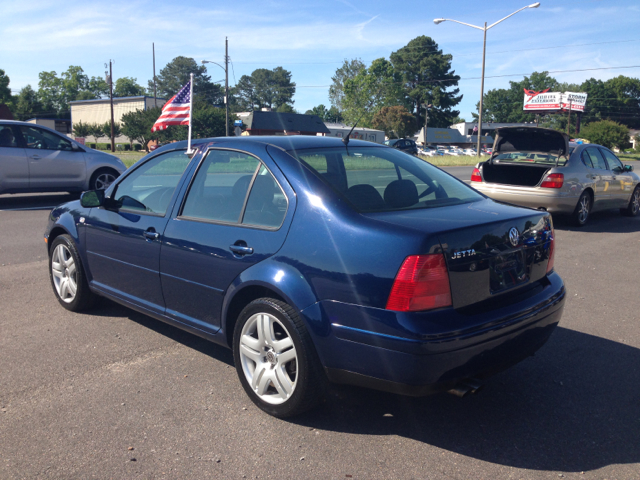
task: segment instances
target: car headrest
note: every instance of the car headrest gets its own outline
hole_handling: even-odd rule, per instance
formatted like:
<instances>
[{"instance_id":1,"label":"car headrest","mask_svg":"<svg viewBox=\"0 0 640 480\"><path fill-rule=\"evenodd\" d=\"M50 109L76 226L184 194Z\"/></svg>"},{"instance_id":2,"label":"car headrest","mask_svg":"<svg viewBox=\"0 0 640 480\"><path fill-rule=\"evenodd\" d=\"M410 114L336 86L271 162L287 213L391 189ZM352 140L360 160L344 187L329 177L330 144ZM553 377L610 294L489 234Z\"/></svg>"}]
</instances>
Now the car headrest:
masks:
<instances>
[{"instance_id":1,"label":"car headrest","mask_svg":"<svg viewBox=\"0 0 640 480\"><path fill-rule=\"evenodd\" d=\"M238 198L244 198L245 196L252 178L252 175L246 175L238 178L232 188L232 196Z\"/></svg>"},{"instance_id":2,"label":"car headrest","mask_svg":"<svg viewBox=\"0 0 640 480\"><path fill-rule=\"evenodd\" d=\"M345 193L346 197L357 207L362 210L377 210L384 209L386 205L380 193L372 185L366 184L359 184L351 187Z\"/></svg>"},{"instance_id":3,"label":"car headrest","mask_svg":"<svg viewBox=\"0 0 640 480\"><path fill-rule=\"evenodd\" d=\"M384 201L390 206L394 208L402 208L409 207L416 204L419 200L417 188L414 182L410 180L393 180L386 188L384 194Z\"/></svg>"}]
</instances>

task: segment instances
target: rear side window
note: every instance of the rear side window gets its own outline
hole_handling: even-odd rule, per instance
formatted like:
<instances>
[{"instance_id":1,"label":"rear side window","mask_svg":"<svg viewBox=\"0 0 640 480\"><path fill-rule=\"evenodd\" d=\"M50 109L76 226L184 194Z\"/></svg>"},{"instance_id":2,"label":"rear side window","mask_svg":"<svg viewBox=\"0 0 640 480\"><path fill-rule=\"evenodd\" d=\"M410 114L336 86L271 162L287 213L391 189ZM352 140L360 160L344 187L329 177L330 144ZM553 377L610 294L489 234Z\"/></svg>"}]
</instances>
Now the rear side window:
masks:
<instances>
[{"instance_id":1,"label":"rear side window","mask_svg":"<svg viewBox=\"0 0 640 480\"><path fill-rule=\"evenodd\" d=\"M380 147L355 147L345 148L334 148L292 151L288 152L300 160L344 197L360 212L391 211L421 208L427 208L472 202L482 200L482 196L469 186L426 162L395 149ZM327 172L319 172L306 159L314 156L323 156L326 161Z\"/></svg>"},{"instance_id":2,"label":"rear side window","mask_svg":"<svg viewBox=\"0 0 640 480\"><path fill-rule=\"evenodd\" d=\"M590 168L594 168L590 156L588 155L586 150L582 152L581 157L582 163L586 166Z\"/></svg>"},{"instance_id":3,"label":"rear side window","mask_svg":"<svg viewBox=\"0 0 640 480\"><path fill-rule=\"evenodd\" d=\"M606 162L600 152L595 148L589 148L584 151L589 157L593 166L593 168L606 170L607 168Z\"/></svg>"}]
</instances>

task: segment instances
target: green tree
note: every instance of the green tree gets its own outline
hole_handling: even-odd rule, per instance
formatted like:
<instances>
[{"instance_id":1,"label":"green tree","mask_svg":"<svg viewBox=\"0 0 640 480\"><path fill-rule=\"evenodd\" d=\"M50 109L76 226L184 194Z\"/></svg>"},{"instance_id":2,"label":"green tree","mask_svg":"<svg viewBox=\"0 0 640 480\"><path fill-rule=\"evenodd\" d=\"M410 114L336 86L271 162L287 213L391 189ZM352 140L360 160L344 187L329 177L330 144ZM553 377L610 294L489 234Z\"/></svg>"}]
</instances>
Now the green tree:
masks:
<instances>
[{"instance_id":1,"label":"green tree","mask_svg":"<svg viewBox=\"0 0 640 480\"><path fill-rule=\"evenodd\" d=\"M608 148L616 147L621 149L626 148L629 144L629 129L625 126L609 120L601 120L603 121L593 122L586 125L581 129L580 136L588 140L592 143L600 144Z\"/></svg>"},{"instance_id":2,"label":"green tree","mask_svg":"<svg viewBox=\"0 0 640 480\"><path fill-rule=\"evenodd\" d=\"M414 114L417 122L424 125L424 118L421 114L422 108L426 113L426 105L433 105L429 112L429 124L435 127L448 127L460 112L451 109L460 102L462 98L457 87L460 77L451 69L452 55L443 53L434 40L426 36L419 36L409 42L406 46L391 54L390 59L396 73L402 79L404 102Z\"/></svg>"},{"instance_id":3,"label":"green tree","mask_svg":"<svg viewBox=\"0 0 640 480\"><path fill-rule=\"evenodd\" d=\"M459 115L451 120L451 124L465 123L466 121L465 119L460 117Z\"/></svg>"},{"instance_id":4,"label":"green tree","mask_svg":"<svg viewBox=\"0 0 640 480\"><path fill-rule=\"evenodd\" d=\"M138 141L143 147L147 151L147 145L150 140L159 138L159 132L152 132L151 128L161 113L161 107L155 107L147 110L138 110L134 112L129 112L123 115L121 119L122 124L121 129L123 135L129 138L130 142Z\"/></svg>"},{"instance_id":5,"label":"green tree","mask_svg":"<svg viewBox=\"0 0 640 480\"><path fill-rule=\"evenodd\" d=\"M97 123L93 123L91 124L87 124L87 128L89 129L88 134L94 137L94 141L97 145L99 138L104 136L103 127L103 125Z\"/></svg>"},{"instance_id":6,"label":"green tree","mask_svg":"<svg viewBox=\"0 0 640 480\"><path fill-rule=\"evenodd\" d=\"M344 96L342 102L344 109L342 113L346 123L353 125L357 122L360 127L371 127L373 116L379 109L385 106L396 106L402 96L401 86L390 62L382 57L373 61L369 67L359 72L354 78L345 80L344 87Z\"/></svg>"},{"instance_id":7,"label":"green tree","mask_svg":"<svg viewBox=\"0 0 640 480\"><path fill-rule=\"evenodd\" d=\"M276 109L276 112L283 113L298 113L292 106L286 103L281 105Z\"/></svg>"},{"instance_id":8,"label":"green tree","mask_svg":"<svg viewBox=\"0 0 640 480\"><path fill-rule=\"evenodd\" d=\"M84 138L88 136L92 135L91 130L89 124L84 123L81 121L77 121L79 122L74 122L73 127L73 133L76 137L80 137Z\"/></svg>"},{"instance_id":9,"label":"green tree","mask_svg":"<svg viewBox=\"0 0 640 480\"><path fill-rule=\"evenodd\" d=\"M43 108L38 98L37 94L29 84L21 89L16 101L15 108L16 119L21 120L26 120L34 117L38 113L43 112Z\"/></svg>"},{"instance_id":10,"label":"green tree","mask_svg":"<svg viewBox=\"0 0 640 480\"><path fill-rule=\"evenodd\" d=\"M203 65L198 65L193 58L178 56L165 66L156 77L157 91L158 97L168 99L172 97L185 85L190 81L190 74L194 73L194 97L201 97L209 103L218 104L222 104L224 93L222 88L218 85L211 82L211 78L207 73L207 68ZM150 92L153 92L153 81L149 80L148 84Z\"/></svg>"},{"instance_id":11,"label":"green tree","mask_svg":"<svg viewBox=\"0 0 640 480\"><path fill-rule=\"evenodd\" d=\"M384 131L389 138L404 138L415 133L418 127L415 117L404 106L395 106L391 107L382 107L374 116L372 122L373 127Z\"/></svg>"},{"instance_id":12,"label":"green tree","mask_svg":"<svg viewBox=\"0 0 640 480\"><path fill-rule=\"evenodd\" d=\"M136 78L126 77L121 77L116 80L113 94L115 98L116 97L141 96L146 94L144 87L138 84Z\"/></svg>"},{"instance_id":13,"label":"green tree","mask_svg":"<svg viewBox=\"0 0 640 480\"><path fill-rule=\"evenodd\" d=\"M102 78L98 77L93 77L89 78L80 66L70 66L67 71L61 73L59 78L55 71L45 72L40 72L39 77L39 84L38 97L42 103L45 110L49 112L54 112L63 117L68 117L70 114L69 102L80 99L88 99L99 98L106 95L108 91L108 86Z\"/></svg>"},{"instance_id":14,"label":"green tree","mask_svg":"<svg viewBox=\"0 0 640 480\"><path fill-rule=\"evenodd\" d=\"M292 106L296 83L291 81L291 72L286 70L281 67L277 67L272 70L264 69L255 69L250 76L244 75L239 80L234 92L237 97L238 104L249 110L254 110L266 107L276 109L285 104Z\"/></svg>"},{"instance_id":15,"label":"green tree","mask_svg":"<svg viewBox=\"0 0 640 480\"><path fill-rule=\"evenodd\" d=\"M9 85L10 83L10 78L6 74L4 70L0 69L0 104L4 104L11 105L13 104L13 99Z\"/></svg>"},{"instance_id":16,"label":"green tree","mask_svg":"<svg viewBox=\"0 0 640 480\"><path fill-rule=\"evenodd\" d=\"M220 137L225 135L225 110L222 108L218 108L211 105L202 105L193 110L193 130L192 134L194 138L201 138ZM231 126L235 117L233 114L229 120L230 124L230 131L233 130Z\"/></svg>"},{"instance_id":17,"label":"green tree","mask_svg":"<svg viewBox=\"0 0 640 480\"><path fill-rule=\"evenodd\" d=\"M111 123L112 122L108 121L103 125L102 126L102 135L105 137L109 138L109 142L111 138ZM114 122L114 138L119 136L122 134L121 130L121 126L118 122Z\"/></svg>"},{"instance_id":18,"label":"green tree","mask_svg":"<svg viewBox=\"0 0 640 480\"><path fill-rule=\"evenodd\" d=\"M333 106L339 111L343 110L344 84L347 79L352 79L360 72L366 68L366 65L359 59L355 59L349 60L345 59L343 65L337 69L332 79L332 84L329 89L329 98L332 106Z\"/></svg>"}]
</instances>

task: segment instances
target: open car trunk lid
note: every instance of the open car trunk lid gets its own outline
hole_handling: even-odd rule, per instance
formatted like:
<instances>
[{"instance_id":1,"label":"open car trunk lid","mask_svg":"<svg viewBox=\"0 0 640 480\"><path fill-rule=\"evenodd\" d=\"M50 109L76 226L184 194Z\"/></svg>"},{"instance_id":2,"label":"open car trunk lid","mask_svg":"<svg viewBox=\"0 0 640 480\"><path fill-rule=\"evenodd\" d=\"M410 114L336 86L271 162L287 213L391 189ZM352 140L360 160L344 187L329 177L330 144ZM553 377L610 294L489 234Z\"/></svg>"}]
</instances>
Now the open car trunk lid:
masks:
<instances>
[{"instance_id":1,"label":"open car trunk lid","mask_svg":"<svg viewBox=\"0 0 640 480\"><path fill-rule=\"evenodd\" d=\"M535 127L504 127L496 129L496 133L491 161L498 155L507 153L525 152L547 154L558 156L566 155L569 150L569 137L564 133L551 129Z\"/></svg>"}]
</instances>

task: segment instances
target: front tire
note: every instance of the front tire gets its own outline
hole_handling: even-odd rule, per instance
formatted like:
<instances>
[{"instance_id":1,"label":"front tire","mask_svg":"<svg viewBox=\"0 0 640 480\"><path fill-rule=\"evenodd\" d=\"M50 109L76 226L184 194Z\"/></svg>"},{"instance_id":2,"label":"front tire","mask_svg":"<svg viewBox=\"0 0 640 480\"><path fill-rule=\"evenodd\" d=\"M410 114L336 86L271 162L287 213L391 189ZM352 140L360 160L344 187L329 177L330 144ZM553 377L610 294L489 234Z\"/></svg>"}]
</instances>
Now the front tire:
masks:
<instances>
[{"instance_id":1,"label":"front tire","mask_svg":"<svg viewBox=\"0 0 640 480\"><path fill-rule=\"evenodd\" d=\"M68 310L76 312L84 310L92 306L95 301L95 295L90 291L79 254L70 236L65 234L57 237L51 246L49 258L49 274L54 293L60 304Z\"/></svg>"},{"instance_id":2,"label":"front tire","mask_svg":"<svg viewBox=\"0 0 640 480\"><path fill-rule=\"evenodd\" d=\"M576 226L581 227L585 226L588 220L591 210L592 202L591 195L586 191L580 195L578 202L572 215L571 216L571 223Z\"/></svg>"},{"instance_id":3,"label":"front tire","mask_svg":"<svg viewBox=\"0 0 640 480\"><path fill-rule=\"evenodd\" d=\"M309 334L299 316L293 308L284 302L269 298L260 298L247 305L240 314L234 330L233 349L235 364L240 381L250 399L261 409L272 416L283 418L300 414L316 406L322 397L326 380Z\"/></svg>"},{"instance_id":4,"label":"front tire","mask_svg":"<svg viewBox=\"0 0 640 480\"><path fill-rule=\"evenodd\" d=\"M112 169L108 168L103 168L96 171L91 177L89 189L92 190L105 190L118 178L119 174L118 172Z\"/></svg>"},{"instance_id":5,"label":"front tire","mask_svg":"<svg viewBox=\"0 0 640 480\"><path fill-rule=\"evenodd\" d=\"M621 213L626 216L633 217L637 216L640 211L640 184L634 190L628 205L626 208L620 209Z\"/></svg>"}]
</instances>

